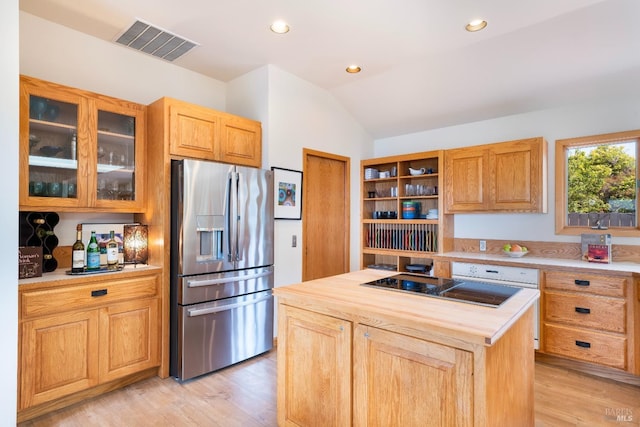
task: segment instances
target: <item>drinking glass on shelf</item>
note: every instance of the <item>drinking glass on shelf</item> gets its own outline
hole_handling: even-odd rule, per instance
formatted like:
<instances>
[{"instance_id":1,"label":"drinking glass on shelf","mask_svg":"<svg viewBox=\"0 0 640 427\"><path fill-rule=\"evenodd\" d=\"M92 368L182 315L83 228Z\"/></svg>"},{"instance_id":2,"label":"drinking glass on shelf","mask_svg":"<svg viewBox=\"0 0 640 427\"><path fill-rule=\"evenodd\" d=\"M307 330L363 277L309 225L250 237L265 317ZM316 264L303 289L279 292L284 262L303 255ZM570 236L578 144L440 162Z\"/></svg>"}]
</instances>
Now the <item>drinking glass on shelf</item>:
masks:
<instances>
[{"instance_id":1,"label":"drinking glass on shelf","mask_svg":"<svg viewBox=\"0 0 640 427\"><path fill-rule=\"evenodd\" d=\"M415 193L415 189L414 185L410 184L406 184L405 189L405 195L408 196L412 196L416 195Z\"/></svg>"}]
</instances>

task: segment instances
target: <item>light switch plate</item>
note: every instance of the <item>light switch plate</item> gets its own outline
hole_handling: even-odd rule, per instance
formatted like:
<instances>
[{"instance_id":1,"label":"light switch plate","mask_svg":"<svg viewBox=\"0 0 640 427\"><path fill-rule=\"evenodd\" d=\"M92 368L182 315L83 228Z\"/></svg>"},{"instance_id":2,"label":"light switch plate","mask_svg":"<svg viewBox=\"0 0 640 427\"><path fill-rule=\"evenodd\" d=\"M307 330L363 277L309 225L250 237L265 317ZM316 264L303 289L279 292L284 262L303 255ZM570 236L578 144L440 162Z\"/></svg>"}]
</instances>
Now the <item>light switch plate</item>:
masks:
<instances>
[{"instance_id":1,"label":"light switch plate","mask_svg":"<svg viewBox=\"0 0 640 427\"><path fill-rule=\"evenodd\" d=\"M487 247L486 246L486 240L480 240L479 243L479 250L482 251L486 251Z\"/></svg>"}]
</instances>

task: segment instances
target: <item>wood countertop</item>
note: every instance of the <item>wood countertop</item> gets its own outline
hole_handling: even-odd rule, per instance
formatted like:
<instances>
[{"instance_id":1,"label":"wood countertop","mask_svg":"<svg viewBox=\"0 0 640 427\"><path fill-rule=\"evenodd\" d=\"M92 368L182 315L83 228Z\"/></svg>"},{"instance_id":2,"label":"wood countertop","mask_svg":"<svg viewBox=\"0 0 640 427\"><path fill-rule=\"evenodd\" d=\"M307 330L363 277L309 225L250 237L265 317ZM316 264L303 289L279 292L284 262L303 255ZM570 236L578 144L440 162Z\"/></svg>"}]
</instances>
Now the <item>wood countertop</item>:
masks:
<instances>
[{"instance_id":1,"label":"wood countertop","mask_svg":"<svg viewBox=\"0 0 640 427\"><path fill-rule=\"evenodd\" d=\"M82 275L72 275L66 274L67 269L60 268L52 272L44 273L41 277L37 277L25 279L19 279L18 283L21 290L29 290L79 284L84 284L112 279L119 279L138 276L163 271L160 267L149 265L139 265L135 266L127 265L120 271L98 273Z\"/></svg>"},{"instance_id":2,"label":"wood countertop","mask_svg":"<svg viewBox=\"0 0 640 427\"><path fill-rule=\"evenodd\" d=\"M486 254L470 252L449 252L438 255L435 255L434 258L450 261L456 261L476 263L482 263L543 269L548 270L558 269L565 270L568 268L574 270L588 271L596 273L605 273L617 275L635 275L640 276L640 263L624 262L600 263L596 263L580 260L556 258L537 257L526 255L520 258L513 258L500 254Z\"/></svg>"},{"instance_id":3,"label":"wood countertop","mask_svg":"<svg viewBox=\"0 0 640 427\"><path fill-rule=\"evenodd\" d=\"M361 286L360 284L397 274L397 272L367 269L334 276L275 288L274 293L281 303L289 304L356 322L397 330L425 331L430 335L437 335L439 339L459 344L491 346L530 308L539 297L539 290L522 289L497 308L468 303L451 301L427 296Z\"/></svg>"}]
</instances>

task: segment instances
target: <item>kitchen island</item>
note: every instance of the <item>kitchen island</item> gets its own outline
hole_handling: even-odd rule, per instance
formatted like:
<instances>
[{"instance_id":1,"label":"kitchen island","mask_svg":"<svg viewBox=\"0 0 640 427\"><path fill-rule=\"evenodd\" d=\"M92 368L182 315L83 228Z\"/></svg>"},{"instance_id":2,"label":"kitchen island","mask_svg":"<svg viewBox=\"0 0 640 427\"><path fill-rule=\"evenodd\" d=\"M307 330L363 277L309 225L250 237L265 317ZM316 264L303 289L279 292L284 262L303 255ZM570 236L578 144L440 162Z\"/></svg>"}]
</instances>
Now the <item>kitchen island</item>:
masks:
<instances>
[{"instance_id":1,"label":"kitchen island","mask_svg":"<svg viewBox=\"0 0 640 427\"><path fill-rule=\"evenodd\" d=\"M497 308L361 286L363 283L391 276L396 272L373 270L364 270L274 289L278 302L278 426L484 426L534 426L534 352L532 335L533 305L539 296L538 290L522 289Z\"/></svg>"}]
</instances>

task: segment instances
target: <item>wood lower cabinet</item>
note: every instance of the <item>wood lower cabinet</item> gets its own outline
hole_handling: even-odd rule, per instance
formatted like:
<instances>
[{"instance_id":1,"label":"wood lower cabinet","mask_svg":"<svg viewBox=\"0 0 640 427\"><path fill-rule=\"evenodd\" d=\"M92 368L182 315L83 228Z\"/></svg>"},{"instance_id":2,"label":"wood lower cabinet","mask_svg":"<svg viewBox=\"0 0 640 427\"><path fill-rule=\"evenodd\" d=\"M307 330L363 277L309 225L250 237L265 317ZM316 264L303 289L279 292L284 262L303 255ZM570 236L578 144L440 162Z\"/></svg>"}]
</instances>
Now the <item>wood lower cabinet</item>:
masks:
<instances>
[{"instance_id":1,"label":"wood lower cabinet","mask_svg":"<svg viewBox=\"0 0 640 427\"><path fill-rule=\"evenodd\" d=\"M94 310L87 312L76 312L38 319L23 323L21 327L21 354L20 363L21 370L19 408L23 409L50 401L98 385L98 351L98 321L99 313Z\"/></svg>"},{"instance_id":2,"label":"wood lower cabinet","mask_svg":"<svg viewBox=\"0 0 640 427\"><path fill-rule=\"evenodd\" d=\"M19 290L20 309L19 402L19 419L24 420L83 399L82 393L102 384L111 384L115 387L120 379L160 365L159 273L146 273L128 273L129 277L121 278L115 273L102 278L89 278L87 283L77 279L71 279L70 283L59 282L22 285Z\"/></svg>"},{"instance_id":3,"label":"wood lower cabinet","mask_svg":"<svg viewBox=\"0 0 640 427\"><path fill-rule=\"evenodd\" d=\"M634 331L637 327L634 323L633 302L629 297L633 292L633 277L576 272L552 271L544 271L542 275L542 325L543 325L541 350L546 353L623 370L637 374L637 358L634 348L638 345L635 341Z\"/></svg>"},{"instance_id":4,"label":"wood lower cabinet","mask_svg":"<svg viewBox=\"0 0 640 427\"><path fill-rule=\"evenodd\" d=\"M446 190L444 204L444 213L485 212L536 212L543 213L547 211L547 143L542 137L447 150L444 156L444 186Z\"/></svg>"},{"instance_id":5,"label":"wood lower cabinet","mask_svg":"<svg viewBox=\"0 0 640 427\"><path fill-rule=\"evenodd\" d=\"M353 383L354 415L354 426L431 426L435 427L453 425L461 427L473 425L473 353L443 345L365 325L357 325L354 334L354 359L358 361L355 366Z\"/></svg>"},{"instance_id":6,"label":"wood lower cabinet","mask_svg":"<svg viewBox=\"0 0 640 427\"><path fill-rule=\"evenodd\" d=\"M278 408L278 426L348 426L351 421L351 360L352 322L292 307L279 305L278 366Z\"/></svg>"},{"instance_id":7,"label":"wood lower cabinet","mask_svg":"<svg viewBox=\"0 0 640 427\"><path fill-rule=\"evenodd\" d=\"M165 97L152 104L152 111L157 110L166 115L168 128L167 141L170 156L184 157L216 161L255 167L260 167L262 158L261 126L259 122L174 99Z\"/></svg>"},{"instance_id":8,"label":"wood lower cabinet","mask_svg":"<svg viewBox=\"0 0 640 427\"><path fill-rule=\"evenodd\" d=\"M490 426L533 425L533 347L529 333L533 319L532 307L491 347L468 345L454 338L447 343L425 338L429 333L380 322L370 315L364 316L373 326L351 312L340 313L345 319L327 313L339 314L334 310L309 302L304 308L283 303L278 305L277 388L278 426L366 426L441 427Z\"/></svg>"},{"instance_id":9,"label":"wood lower cabinet","mask_svg":"<svg viewBox=\"0 0 640 427\"><path fill-rule=\"evenodd\" d=\"M158 333L159 319L158 312L159 300L154 298L130 301L112 305L100 310L100 338L99 347L100 351L99 372L100 382L107 382L155 366L159 365L159 338Z\"/></svg>"}]
</instances>

